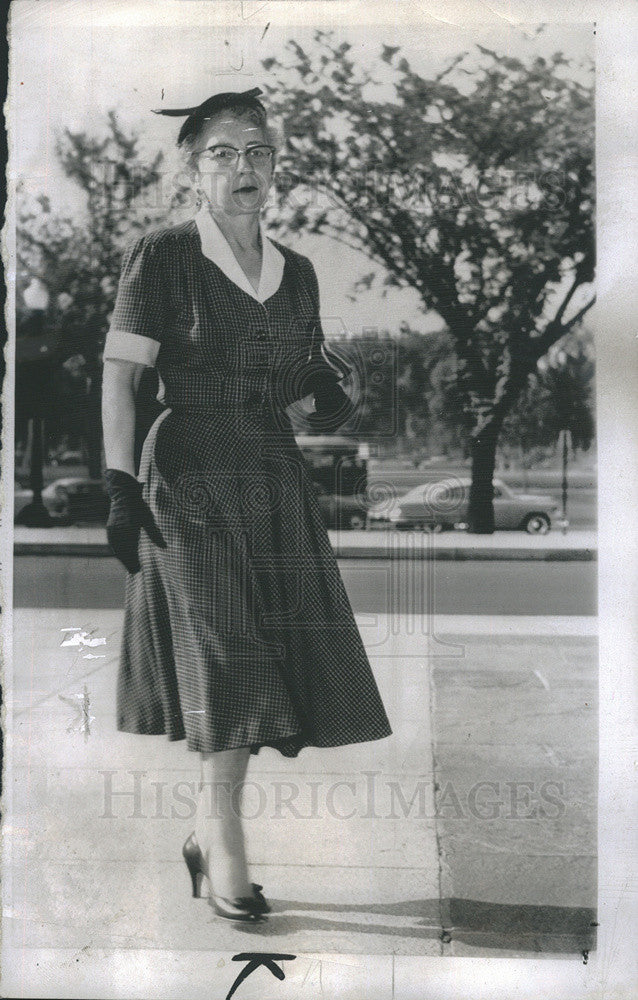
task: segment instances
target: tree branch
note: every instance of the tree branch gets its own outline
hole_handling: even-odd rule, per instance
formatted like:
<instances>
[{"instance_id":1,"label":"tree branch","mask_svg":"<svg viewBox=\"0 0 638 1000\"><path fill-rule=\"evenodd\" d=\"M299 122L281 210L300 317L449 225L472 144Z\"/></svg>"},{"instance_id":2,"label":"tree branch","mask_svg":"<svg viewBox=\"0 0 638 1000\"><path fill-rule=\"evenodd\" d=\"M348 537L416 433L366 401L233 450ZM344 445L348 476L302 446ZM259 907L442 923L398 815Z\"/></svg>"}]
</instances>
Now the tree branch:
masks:
<instances>
[{"instance_id":1,"label":"tree branch","mask_svg":"<svg viewBox=\"0 0 638 1000\"><path fill-rule=\"evenodd\" d=\"M567 323L563 325L562 331L562 335L566 334L571 328L579 322L586 313L596 302L596 295L594 294L591 300L574 315Z\"/></svg>"},{"instance_id":2,"label":"tree branch","mask_svg":"<svg viewBox=\"0 0 638 1000\"><path fill-rule=\"evenodd\" d=\"M591 300L583 306L567 324L557 324L555 320L550 323L546 329L544 334L539 337L530 340L530 360L536 361L546 353L550 347L565 335L576 323L580 321L585 314L594 304L597 296L593 295Z\"/></svg>"},{"instance_id":3,"label":"tree branch","mask_svg":"<svg viewBox=\"0 0 638 1000\"><path fill-rule=\"evenodd\" d=\"M567 293L561 305L557 310L554 321L560 323L567 307L573 296L581 281L577 272L575 273L572 284Z\"/></svg>"}]
</instances>

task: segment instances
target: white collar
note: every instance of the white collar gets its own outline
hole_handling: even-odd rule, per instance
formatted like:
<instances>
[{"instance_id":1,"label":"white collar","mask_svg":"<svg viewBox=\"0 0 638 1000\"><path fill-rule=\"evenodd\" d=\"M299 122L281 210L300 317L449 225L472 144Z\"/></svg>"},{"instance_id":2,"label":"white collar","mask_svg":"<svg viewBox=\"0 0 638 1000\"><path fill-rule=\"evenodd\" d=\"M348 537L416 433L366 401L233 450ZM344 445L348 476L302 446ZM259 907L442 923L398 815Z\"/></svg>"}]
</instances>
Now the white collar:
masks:
<instances>
[{"instance_id":1,"label":"white collar","mask_svg":"<svg viewBox=\"0 0 638 1000\"><path fill-rule=\"evenodd\" d=\"M258 291L256 292L244 273L219 226L205 206L201 207L195 218L200 237L203 254L217 265L228 278L258 301L263 302L275 293L280 286L283 275L285 259L267 236L261 218L259 222L263 252L262 267Z\"/></svg>"}]
</instances>

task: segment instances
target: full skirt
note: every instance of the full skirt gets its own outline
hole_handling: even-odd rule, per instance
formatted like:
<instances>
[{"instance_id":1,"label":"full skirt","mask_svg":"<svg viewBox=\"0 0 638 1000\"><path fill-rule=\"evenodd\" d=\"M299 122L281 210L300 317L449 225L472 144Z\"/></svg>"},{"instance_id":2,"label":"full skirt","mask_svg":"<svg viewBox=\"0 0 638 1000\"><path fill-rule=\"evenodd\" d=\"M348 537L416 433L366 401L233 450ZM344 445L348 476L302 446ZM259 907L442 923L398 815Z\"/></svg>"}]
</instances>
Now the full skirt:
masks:
<instances>
[{"instance_id":1,"label":"full skirt","mask_svg":"<svg viewBox=\"0 0 638 1000\"><path fill-rule=\"evenodd\" d=\"M328 747L379 739L392 733L328 536L309 471L294 438L288 418L273 420L263 404L240 411L168 409L157 418L144 442L138 478L143 482L143 493L166 544L161 548L142 530L139 546L141 571L126 577L125 614L117 688L117 722L119 731L166 735L171 740L186 739L189 750L210 752L248 746L254 754L263 746L273 746L286 756L295 757L303 746Z\"/></svg>"}]
</instances>

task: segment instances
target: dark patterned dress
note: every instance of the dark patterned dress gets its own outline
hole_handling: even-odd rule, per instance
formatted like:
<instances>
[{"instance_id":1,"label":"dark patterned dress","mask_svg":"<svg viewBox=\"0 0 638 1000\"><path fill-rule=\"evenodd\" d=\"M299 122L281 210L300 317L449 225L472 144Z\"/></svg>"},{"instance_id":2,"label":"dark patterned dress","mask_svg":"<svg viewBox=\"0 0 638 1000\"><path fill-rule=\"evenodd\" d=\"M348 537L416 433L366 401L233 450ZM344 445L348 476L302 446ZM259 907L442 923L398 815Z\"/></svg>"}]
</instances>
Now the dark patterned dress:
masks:
<instances>
[{"instance_id":1,"label":"dark patterned dress","mask_svg":"<svg viewBox=\"0 0 638 1000\"><path fill-rule=\"evenodd\" d=\"M297 445L285 407L309 393L303 380L313 366L326 364L316 276L309 259L269 240L265 264L278 259L282 267L277 289L261 302L238 284L202 250L201 228L193 221L151 232L127 248L105 354L156 365L165 409L154 422L143 444L138 480L167 546L159 547L142 531L139 546L141 571L126 577L125 614L117 688L117 727L124 732L167 735L170 740L186 739L189 750L209 752L249 746L254 754L265 744L292 758L305 746L328 747L379 739L392 733L325 527L308 468Z\"/></svg>"}]
</instances>

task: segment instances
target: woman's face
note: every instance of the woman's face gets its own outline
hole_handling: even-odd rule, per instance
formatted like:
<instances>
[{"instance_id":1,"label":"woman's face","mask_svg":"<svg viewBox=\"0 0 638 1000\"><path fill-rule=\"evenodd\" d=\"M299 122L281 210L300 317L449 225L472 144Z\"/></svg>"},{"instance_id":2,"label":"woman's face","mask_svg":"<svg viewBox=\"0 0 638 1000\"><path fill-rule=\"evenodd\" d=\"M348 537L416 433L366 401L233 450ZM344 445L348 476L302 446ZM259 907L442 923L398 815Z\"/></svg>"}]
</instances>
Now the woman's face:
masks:
<instances>
[{"instance_id":1,"label":"woman's face","mask_svg":"<svg viewBox=\"0 0 638 1000\"><path fill-rule=\"evenodd\" d=\"M220 115L205 124L195 143L196 154L193 158L194 170L193 179L198 188L203 191L210 203L212 210L234 216L259 212L267 198L273 174L273 158L266 158L263 163L249 160L245 151L253 146L268 145L268 140L262 129L247 118L241 119ZM220 146L232 147L242 152L238 160L232 162L232 153L226 152L219 161L210 152L211 148Z\"/></svg>"}]
</instances>

